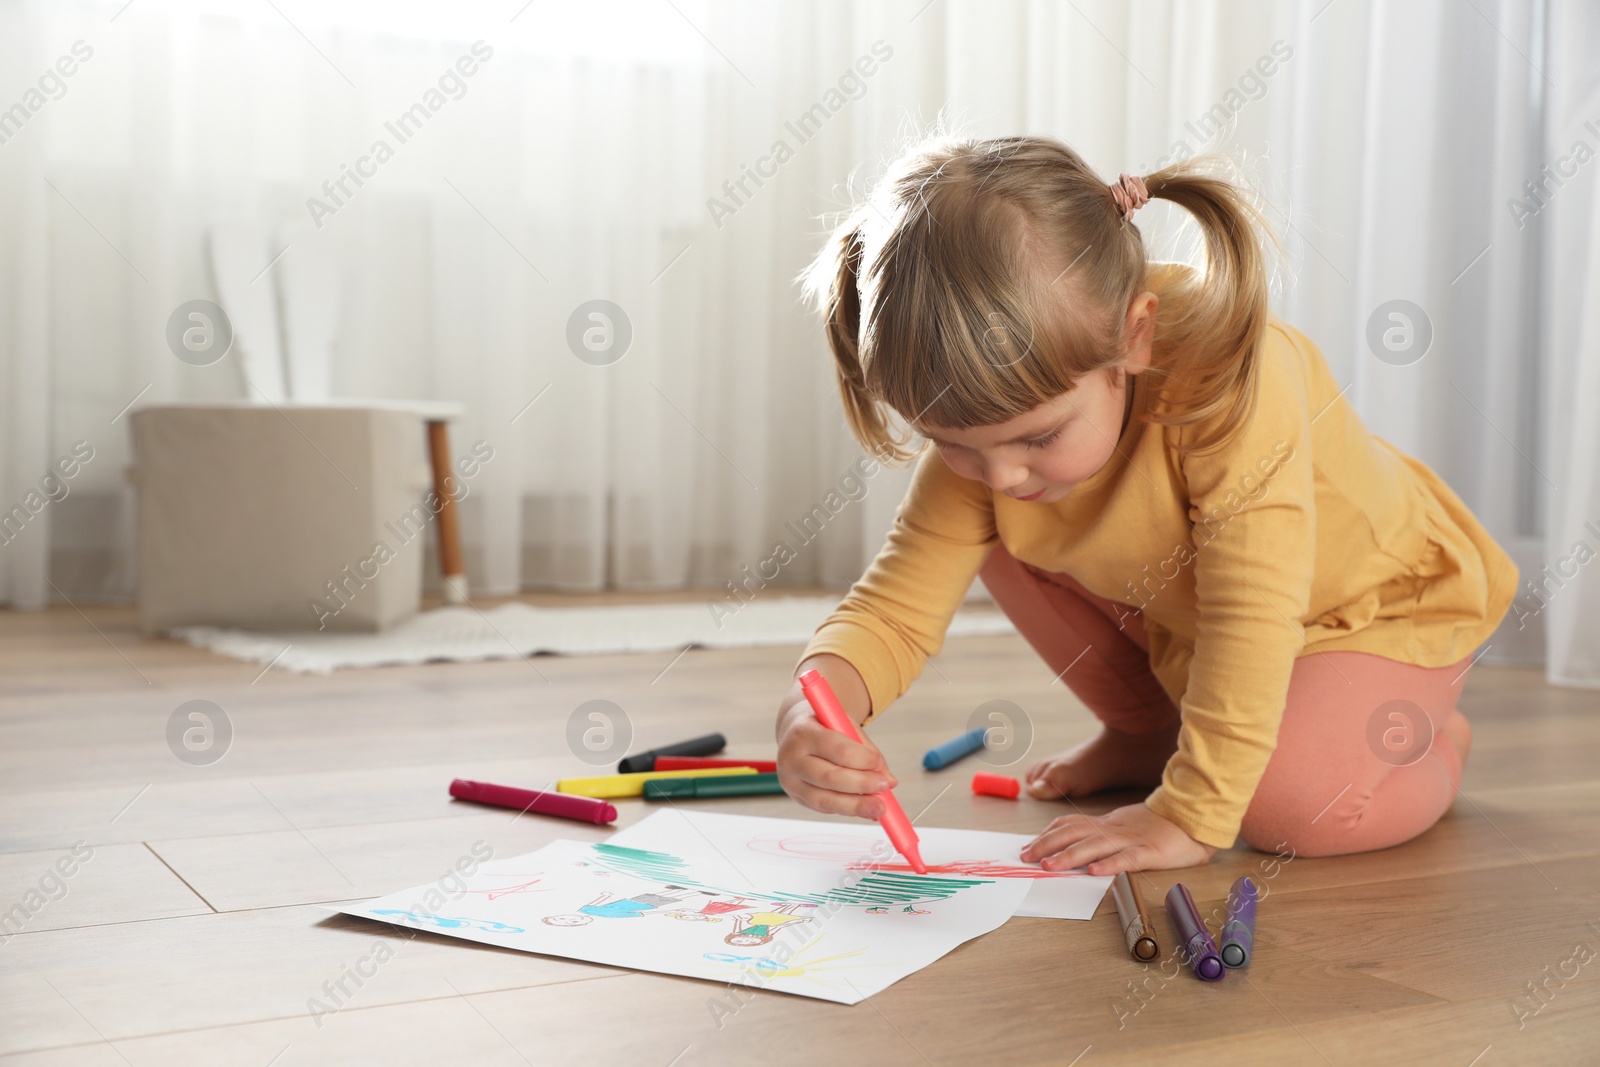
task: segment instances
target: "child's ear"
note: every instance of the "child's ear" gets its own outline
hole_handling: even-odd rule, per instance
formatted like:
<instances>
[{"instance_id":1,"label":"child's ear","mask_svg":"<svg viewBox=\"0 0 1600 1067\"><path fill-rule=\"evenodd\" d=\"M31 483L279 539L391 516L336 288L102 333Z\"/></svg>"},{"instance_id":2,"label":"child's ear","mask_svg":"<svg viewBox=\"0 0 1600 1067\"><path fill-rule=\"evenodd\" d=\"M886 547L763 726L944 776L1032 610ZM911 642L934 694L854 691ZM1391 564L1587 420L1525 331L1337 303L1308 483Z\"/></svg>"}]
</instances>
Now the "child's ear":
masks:
<instances>
[{"instance_id":1,"label":"child's ear","mask_svg":"<svg viewBox=\"0 0 1600 1067\"><path fill-rule=\"evenodd\" d=\"M1138 295L1130 304L1124 326L1125 349L1122 366L1128 373L1137 374L1149 368L1151 363L1158 299L1153 292L1145 292Z\"/></svg>"}]
</instances>

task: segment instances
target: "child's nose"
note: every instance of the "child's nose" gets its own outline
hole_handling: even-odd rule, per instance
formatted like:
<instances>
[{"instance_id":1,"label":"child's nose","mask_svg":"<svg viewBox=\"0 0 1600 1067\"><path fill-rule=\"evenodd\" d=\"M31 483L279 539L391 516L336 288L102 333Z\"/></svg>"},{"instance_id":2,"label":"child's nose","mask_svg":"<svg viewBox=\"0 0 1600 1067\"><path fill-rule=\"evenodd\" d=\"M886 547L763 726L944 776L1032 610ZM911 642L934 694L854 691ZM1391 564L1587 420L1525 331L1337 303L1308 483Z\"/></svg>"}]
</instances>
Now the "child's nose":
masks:
<instances>
[{"instance_id":1,"label":"child's nose","mask_svg":"<svg viewBox=\"0 0 1600 1067\"><path fill-rule=\"evenodd\" d=\"M985 474L985 481L994 491L1003 492L1024 483L1028 479L1029 473L1026 466L1005 462L991 462L986 465Z\"/></svg>"}]
</instances>

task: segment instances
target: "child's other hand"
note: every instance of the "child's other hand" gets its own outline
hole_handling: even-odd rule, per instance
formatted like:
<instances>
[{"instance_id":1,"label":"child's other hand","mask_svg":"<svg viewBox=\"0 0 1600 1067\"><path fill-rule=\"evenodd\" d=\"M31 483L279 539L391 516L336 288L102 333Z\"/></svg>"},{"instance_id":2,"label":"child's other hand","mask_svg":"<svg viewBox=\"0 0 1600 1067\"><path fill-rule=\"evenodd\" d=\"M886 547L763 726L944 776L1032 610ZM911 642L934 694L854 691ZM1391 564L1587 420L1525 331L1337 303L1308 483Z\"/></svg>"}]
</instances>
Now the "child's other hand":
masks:
<instances>
[{"instance_id":1,"label":"child's other hand","mask_svg":"<svg viewBox=\"0 0 1600 1067\"><path fill-rule=\"evenodd\" d=\"M1073 814L1055 818L1041 835L1023 849L1020 857L1026 862L1038 862L1045 870L1063 870L1083 866L1094 876L1114 875L1124 871L1147 871L1189 867L1207 863L1217 850L1194 840L1180 828L1140 803L1118 808L1102 816Z\"/></svg>"},{"instance_id":2,"label":"child's other hand","mask_svg":"<svg viewBox=\"0 0 1600 1067\"><path fill-rule=\"evenodd\" d=\"M869 740L858 743L820 724L796 680L780 711L777 726L778 753L777 766L780 782L790 796L812 810L876 820L883 814L883 803L873 795L898 785L876 746ZM846 711L856 722L865 717L868 699L864 682L850 664L835 656L821 655L809 658L801 669L812 667L822 670Z\"/></svg>"}]
</instances>

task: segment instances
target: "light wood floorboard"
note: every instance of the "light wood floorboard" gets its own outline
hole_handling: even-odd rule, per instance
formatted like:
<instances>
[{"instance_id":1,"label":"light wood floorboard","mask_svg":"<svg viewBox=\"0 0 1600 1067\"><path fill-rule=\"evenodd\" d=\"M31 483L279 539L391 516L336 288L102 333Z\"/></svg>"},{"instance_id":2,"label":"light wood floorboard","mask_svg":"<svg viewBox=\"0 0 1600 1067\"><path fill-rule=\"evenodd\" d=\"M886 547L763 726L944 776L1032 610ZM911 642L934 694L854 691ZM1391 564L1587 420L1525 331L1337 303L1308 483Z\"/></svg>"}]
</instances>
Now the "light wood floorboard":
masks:
<instances>
[{"instance_id":1,"label":"light wood floorboard","mask_svg":"<svg viewBox=\"0 0 1600 1067\"><path fill-rule=\"evenodd\" d=\"M0 946L0 1062L17 1065L526 1063L667 1064L1132 1063L1170 1055L1191 1063L1492 1064L1600 1063L1600 956L1574 967L1575 952L1600 950L1600 694L1549 688L1535 671L1476 667L1462 703L1476 736L1462 795L1441 824L1414 842L1376 854L1286 861L1237 848L1203 869L1142 876L1152 906L1180 878L1209 909L1242 872L1266 883L1253 966L1214 986L1127 959L1106 902L1091 923L1017 919L852 1009L768 992L737 996L719 984L630 972L379 928L334 913L338 903L433 880L479 839L511 857L558 837L599 840L605 830L451 802L445 788L456 775L537 786L587 770L566 748L566 719L583 700L606 698L624 708L639 747L718 729L735 754L770 755L772 712L798 650L782 648L433 665L296 677L139 634L124 608L65 609L0 616L0 907L37 902ZM873 734L902 778L901 800L927 824L1032 833L1065 806L971 796L970 762L940 775L919 770L921 752L962 730L978 704L1004 698L1023 708L1034 733L1029 759L1090 736L1097 724L1018 637L956 638ZM166 746L167 717L191 698L216 702L234 725L228 754L208 767L180 763ZM320 1019L307 1004L382 938L394 957ZM56 895L27 896L77 842L93 850ZM710 809L808 818L779 796L708 803ZM1125 792L1079 802L1092 813L1135 799ZM635 800L620 804L624 826L651 810Z\"/></svg>"}]
</instances>

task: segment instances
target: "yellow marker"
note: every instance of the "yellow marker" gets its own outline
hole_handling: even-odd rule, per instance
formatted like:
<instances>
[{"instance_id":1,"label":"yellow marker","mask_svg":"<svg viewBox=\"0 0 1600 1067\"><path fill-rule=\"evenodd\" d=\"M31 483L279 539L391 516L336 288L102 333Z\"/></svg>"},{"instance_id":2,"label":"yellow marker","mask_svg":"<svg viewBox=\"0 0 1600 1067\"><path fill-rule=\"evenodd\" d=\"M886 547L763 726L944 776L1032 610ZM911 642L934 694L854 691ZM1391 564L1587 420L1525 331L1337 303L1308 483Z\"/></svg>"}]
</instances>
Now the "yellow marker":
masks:
<instances>
[{"instance_id":1,"label":"yellow marker","mask_svg":"<svg viewBox=\"0 0 1600 1067\"><path fill-rule=\"evenodd\" d=\"M690 777L706 777L732 775L750 775L758 772L752 767L731 767L633 773L558 780L556 784L556 792L606 799L635 796L642 796L644 783L651 780Z\"/></svg>"}]
</instances>

